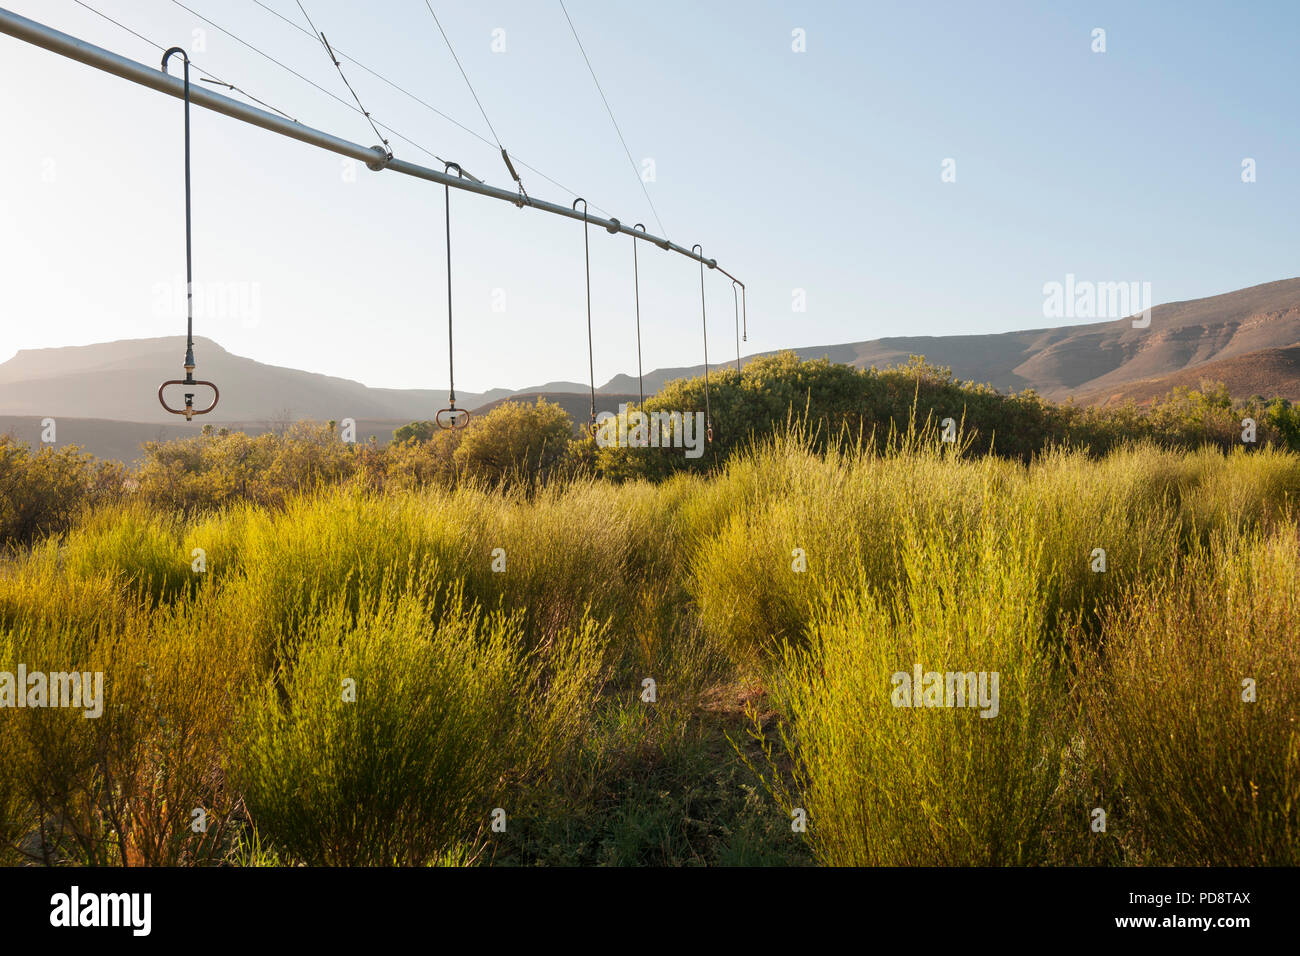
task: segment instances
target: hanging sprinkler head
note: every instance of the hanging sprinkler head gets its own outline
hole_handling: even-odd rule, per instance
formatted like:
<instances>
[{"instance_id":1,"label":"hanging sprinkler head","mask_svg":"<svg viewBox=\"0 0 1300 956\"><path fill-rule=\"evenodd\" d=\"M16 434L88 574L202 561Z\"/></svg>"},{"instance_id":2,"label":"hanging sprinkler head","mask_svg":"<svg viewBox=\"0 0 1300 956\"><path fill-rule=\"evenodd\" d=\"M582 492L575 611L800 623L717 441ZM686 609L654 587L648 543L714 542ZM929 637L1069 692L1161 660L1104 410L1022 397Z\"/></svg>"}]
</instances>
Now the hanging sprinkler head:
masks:
<instances>
[{"instance_id":1,"label":"hanging sprinkler head","mask_svg":"<svg viewBox=\"0 0 1300 956\"><path fill-rule=\"evenodd\" d=\"M592 330L592 309L588 228L589 221L587 200L579 196L573 201L572 208L576 211L578 203L583 203L584 249L584 259L586 278L586 304L589 358L590 400L589 430L594 440L596 431L596 392L594 382L594 352Z\"/></svg>"},{"instance_id":2,"label":"hanging sprinkler head","mask_svg":"<svg viewBox=\"0 0 1300 956\"><path fill-rule=\"evenodd\" d=\"M692 246L692 253L698 252L698 259L701 264L700 273L701 305L704 354L704 385L706 432L707 441L711 444L713 440L713 432L709 391L709 374L707 324L707 316L704 281L704 265L708 264L713 269L716 265L716 260L708 260L704 258L702 246L698 243Z\"/></svg>"},{"instance_id":3,"label":"hanging sprinkler head","mask_svg":"<svg viewBox=\"0 0 1300 956\"><path fill-rule=\"evenodd\" d=\"M190 175L190 60L182 47L173 47L164 52L160 69L166 72L172 55L179 54L184 64L183 81L184 118L184 157L187 305L187 343L183 367L186 377L182 380L167 380L160 385L157 393L160 404L169 413L182 415L190 422L194 415L207 414L215 408L219 400L219 391L214 383L195 379L193 373L196 367L193 348L193 284L192 261L192 229ZM184 392L184 408L174 408L165 401L164 392L169 385L195 386L201 385L211 388L213 395L212 404L199 410L194 407L194 392Z\"/></svg>"},{"instance_id":4,"label":"hanging sprinkler head","mask_svg":"<svg viewBox=\"0 0 1300 956\"><path fill-rule=\"evenodd\" d=\"M468 425L471 415L467 409L456 409L456 398L454 384L454 350L450 213L450 197L449 186L444 182L447 278L448 349L449 361L449 392L448 407L438 410L435 414L435 424L443 430L462 429ZM459 164L447 161L444 165L444 173L448 174L453 167L457 172L458 177L466 176Z\"/></svg>"}]
</instances>

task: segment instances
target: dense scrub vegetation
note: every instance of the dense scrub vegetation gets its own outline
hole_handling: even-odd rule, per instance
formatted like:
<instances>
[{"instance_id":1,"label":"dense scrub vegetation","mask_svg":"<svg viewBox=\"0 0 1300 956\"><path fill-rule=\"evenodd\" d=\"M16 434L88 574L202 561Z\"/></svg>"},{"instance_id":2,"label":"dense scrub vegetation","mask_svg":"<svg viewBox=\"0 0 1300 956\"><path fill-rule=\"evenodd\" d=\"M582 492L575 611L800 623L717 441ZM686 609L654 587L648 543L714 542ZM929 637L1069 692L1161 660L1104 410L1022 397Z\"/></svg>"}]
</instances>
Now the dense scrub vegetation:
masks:
<instances>
[{"instance_id":1,"label":"dense scrub vegetation","mask_svg":"<svg viewBox=\"0 0 1300 956\"><path fill-rule=\"evenodd\" d=\"M885 370L859 369L822 360L800 362L792 352L754 359L741 370L718 368L709 376L709 406L714 427L714 460L777 431L789 420L803 424L817 449L846 439L884 449L894 435L950 418L961 428L970 452L1027 460L1047 447L1075 447L1100 455L1131 441L1143 439L1165 448L1193 448L1208 444L1224 449L1242 444L1243 418L1256 422L1256 445L1276 444L1300 452L1300 409L1285 399L1234 401L1222 385L1210 384L1199 390L1180 388L1144 410L1130 404L1105 409L1049 402L1031 390L1008 394L984 385L955 380L949 368L930 366L918 355L905 365ZM611 476L631 475L653 477L684 468L708 470L714 461L662 455L650 450L602 450L602 471ZM673 381L644 404L646 412L705 409L703 378Z\"/></svg>"},{"instance_id":2,"label":"dense scrub vegetation","mask_svg":"<svg viewBox=\"0 0 1300 956\"><path fill-rule=\"evenodd\" d=\"M108 864L813 863L836 864L1298 864L1300 856L1300 535L1300 455L1288 449L1290 408L1259 405L1260 442L1240 442L1242 410L1212 393L1177 396L1141 418L1131 441L1105 415L975 390L922 367L872 374L780 358L710 379L717 440L703 467L569 438L552 406L505 406L458 434L410 431L389 448L343 446L331 427L302 425L286 436L210 435L156 446L132 475L70 453L2 447L7 553L0 563L0 670L103 672L103 716L53 708L0 708L0 861ZM996 717L971 707L898 706L897 676L921 671L999 674ZM691 410L688 382L653 400ZM955 442L941 440L944 417L966 421ZM767 415L769 435L738 429ZM1038 421L1037 445L1016 432Z\"/></svg>"},{"instance_id":3,"label":"dense scrub vegetation","mask_svg":"<svg viewBox=\"0 0 1300 956\"><path fill-rule=\"evenodd\" d=\"M1278 447L1300 452L1300 408L1283 399L1234 401L1221 384L1176 391L1149 407L1088 408L1048 402L1031 391L1011 394L954 379L949 369L930 366L917 356L907 365L881 371L797 359L792 352L752 360L741 372L726 367L711 372L709 401L714 439L697 458L672 449L615 446L580 432L561 407L542 399L534 405L510 401L471 421L467 430L440 430L430 421L413 422L397 429L390 445L343 443L338 423L297 422L282 432L255 436L205 426L194 439L147 443L141 466L129 475L116 463L100 462L69 447L33 452L7 435L0 435L0 544L21 544L68 530L85 508L130 499L164 511L193 514L240 502L279 508L295 495L346 483L380 491L440 486L523 487L581 477L659 480L682 471L710 473L734 455L794 427L814 452L846 445L883 451L900 436L952 422L967 456L992 455L1026 462L1050 448L1074 448L1096 457L1138 440L1166 449ZM699 412L706 407L703 378L674 381L645 403L645 414ZM1243 442L1244 420L1254 423L1254 442ZM624 430L638 412L632 407L622 418Z\"/></svg>"}]
</instances>

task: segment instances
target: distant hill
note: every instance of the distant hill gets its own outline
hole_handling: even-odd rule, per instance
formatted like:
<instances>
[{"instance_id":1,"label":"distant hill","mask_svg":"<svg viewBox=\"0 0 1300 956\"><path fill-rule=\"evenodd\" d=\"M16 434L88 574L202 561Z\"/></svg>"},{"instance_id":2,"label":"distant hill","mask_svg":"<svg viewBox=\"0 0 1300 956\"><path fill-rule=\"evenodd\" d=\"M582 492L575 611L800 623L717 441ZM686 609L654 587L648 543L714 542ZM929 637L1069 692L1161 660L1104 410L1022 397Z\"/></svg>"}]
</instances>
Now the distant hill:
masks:
<instances>
[{"instance_id":1,"label":"distant hill","mask_svg":"<svg viewBox=\"0 0 1300 956\"><path fill-rule=\"evenodd\" d=\"M159 408L155 392L162 379L178 377L180 358L185 354L183 336L118 341L86 346L21 351L0 366L0 414L86 418L89 412L102 419L169 424L176 422ZM202 420L216 425L241 422L273 422L284 418L402 420L426 418L446 403L443 391L370 388L352 380L266 364L230 353L211 340L195 337L200 377L214 380L223 392L217 409ZM471 408L509 393L505 388L482 394L461 392L459 401Z\"/></svg>"},{"instance_id":2,"label":"distant hill","mask_svg":"<svg viewBox=\"0 0 1300 956\"><path fill-rule=\"evenodd\" d=\"M1177 387L1199 388L1212 383L1223 383L1234 397L1247 398L1258 395L1268 398L1285 398L1293 402L1300 402L1300 344L1283 348L1265 349L1230 358L1205 363L1164 376L1130 382L1078 396L1080 404L1110 406L1132 401L1139 405L1145 405L1163 397Z\"/></svg>"},{"instance_id":3,"label":"distant hill","mask_svg":"<svg viewBox=\"0 0 1300 956\"><path fill-rule=\"evenodd\" d=\"M1114 390L1128 383L1154 379L1229 358L1300 344L1300 280L1295 277L1215 296L1154 306L1149 328L1133 329L1131 317L1093 324L976 335L891 337L861 342L794 349L801 359L828 358L831 362L881 368L906 362L911 354L923 354L931 364L950 366L958 378L1004 389L1032 388L1054 400ZM659 389L668 378L701 375L703 366L649 372L645 377L647 394ZM622 389L635 391L636 378L619 377L612 381Z\"/></svg>"}]
</instances>

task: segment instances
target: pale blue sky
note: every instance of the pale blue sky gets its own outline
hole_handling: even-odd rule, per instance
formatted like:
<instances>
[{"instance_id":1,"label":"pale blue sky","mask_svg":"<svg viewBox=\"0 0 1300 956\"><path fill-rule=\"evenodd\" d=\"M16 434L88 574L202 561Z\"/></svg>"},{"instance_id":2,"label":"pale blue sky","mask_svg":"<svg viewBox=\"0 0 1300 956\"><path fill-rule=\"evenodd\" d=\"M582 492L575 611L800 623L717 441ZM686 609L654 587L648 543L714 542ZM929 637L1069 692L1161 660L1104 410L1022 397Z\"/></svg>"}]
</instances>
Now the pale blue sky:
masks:
<instances>
[{"instance_id":1,"label":"pale blue sky","mask_svg":"<svg viewBox=\"0 0 1300 956\"><path fill-rule=\"evenodd\" d=\"M1004 3L604 2L565 0L635 159L654 158L658 180L647 185L672 240L696 243L749 284L750 351L855 341L892 335L982 332L1044 326L1042 284L1065 278L1151 281L1155 302L1199 297L1298 274L1296 239L1300 186L1298 3ZM446 386L446 334L442 188L389 173L360 172L345 183L338 157L197 109L194 113L195 280L260 294L258 315L199 317L195 330L239 354L386 387ZM185 311L159 302L159 286L183 276L181 103L0 35L0 361L19 349L181 333ZM556 1L448 3L433 3L503 143L519 157L626 222L654 221ZM466 391L588 377L580 224L465 194L452 194L458 385ZM303 0L332 42L473 129L488 132L422 0ZM170 0L86 0L161 45L190 45L195 28L208 31L194 62L309 124L366 144L375 139L362 118L202 22ZM677 255L641 248L645 368L701 361L697 266ZM597 381L635 370L630 239L591 231ZM495 184L509 185L496 150L352 66L347 75L374 117ZM348 95L320 47L249 0L187 0L183 2L341 96ZM159 53L69 0L0 0L0 5L153 66ZM711 361L734 358L732 291L722 275L707 273ZM531 195L567 204L573 196L521 169ZM426 155L393 138L397 156L431 164ZM1258 182L1241 182L1242 158L1256 159ZM295 0L262 0L298 22ZM1105 54L1091 52L1093 28L1107 30ZM957 182L941 183L941 163L956 159ZM793 29L806 30L807 52L790 49ZM807 312L792 311L793 289L806 289ZM491 52L495 28L505 30L506 53ZM505 312L492 311L492 290L505 290Z\"/></svg>"}]
</instances>

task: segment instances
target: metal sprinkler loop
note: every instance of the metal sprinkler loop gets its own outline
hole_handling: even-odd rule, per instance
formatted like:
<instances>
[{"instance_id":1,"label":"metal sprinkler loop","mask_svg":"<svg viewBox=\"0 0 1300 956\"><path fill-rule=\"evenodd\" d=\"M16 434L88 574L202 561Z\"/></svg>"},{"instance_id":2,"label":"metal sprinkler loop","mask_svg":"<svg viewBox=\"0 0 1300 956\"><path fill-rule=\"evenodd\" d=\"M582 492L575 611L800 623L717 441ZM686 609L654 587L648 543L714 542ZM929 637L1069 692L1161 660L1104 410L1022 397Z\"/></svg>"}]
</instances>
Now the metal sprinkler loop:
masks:
<instances>
[{"instance_id":1,"label":"metal sprinkler loop","mask_svg":"<svg viewBox=\"0 0 1300 956\"><path fill-rule=\"evenodd\" d=\"M435 422L439 428L446 430L466 428L472 415L468 409L456 409L456 398L454 386L454 356L452 278L450 222L450 188L444 183L445 198L447 281L448 303L447 307L448 323L449 385L448 407L438 410L435 415ZM449 161L444 167L444 173L454 168L459 176L464 175L459 164Z\"/></svg>"},{"instance_id":2,"label":"metal sprinkler loop","mask_svg":"<svg viewBox=\"0 0 1300 956\"><path fill-rule=\"evenodd\" d=\"M193 347L193 294L190 137L190 81L189 77L190 61L185 51L179 47L172 47L163 54L161 69L166 73L170 58L175 54L180 54L184 65L184 140L186 248L187 346L183 366L186 378L179 380L167 380L160 385L157 393L160 404L168 413L182 415L190 422L194 416L210 413L217 405L220 397L217 386L209 381L195 379L193 375L196 365ZM174 408L167 403L164 394L165 389L171 385L192 386L205 386L211 389L213 394L211 403L205 408L194 408L194 391L184 392L184 408Z\"/></svg>"}]
</instances>

